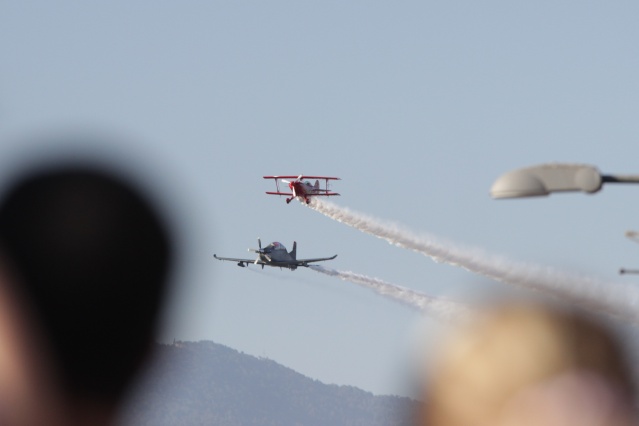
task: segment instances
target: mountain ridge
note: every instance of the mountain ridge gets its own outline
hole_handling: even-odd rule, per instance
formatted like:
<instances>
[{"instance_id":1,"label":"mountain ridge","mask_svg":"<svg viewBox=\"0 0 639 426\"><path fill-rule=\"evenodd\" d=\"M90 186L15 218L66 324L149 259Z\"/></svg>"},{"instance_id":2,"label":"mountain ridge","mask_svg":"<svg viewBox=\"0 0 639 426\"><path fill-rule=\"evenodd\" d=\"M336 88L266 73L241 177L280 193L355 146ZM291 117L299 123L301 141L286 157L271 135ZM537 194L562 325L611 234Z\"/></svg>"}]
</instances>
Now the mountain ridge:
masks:
<instances>
[{"instance_id":1,"label":"mountain ridge","mask_svg":"<svg viewBox=\"0 0 639 426\"><path fill-rule=\"evenodd\" d=\"M268 358L256 357L211 341L181 342L170 344L157 344L154 359L123 412L121 425L208 425L233 426L271 425L292 426L383 426L409 426L418 403L410 398L390 395L376 395L352 386L327 384L305 376Z\"/></svg>"}]
</instances>

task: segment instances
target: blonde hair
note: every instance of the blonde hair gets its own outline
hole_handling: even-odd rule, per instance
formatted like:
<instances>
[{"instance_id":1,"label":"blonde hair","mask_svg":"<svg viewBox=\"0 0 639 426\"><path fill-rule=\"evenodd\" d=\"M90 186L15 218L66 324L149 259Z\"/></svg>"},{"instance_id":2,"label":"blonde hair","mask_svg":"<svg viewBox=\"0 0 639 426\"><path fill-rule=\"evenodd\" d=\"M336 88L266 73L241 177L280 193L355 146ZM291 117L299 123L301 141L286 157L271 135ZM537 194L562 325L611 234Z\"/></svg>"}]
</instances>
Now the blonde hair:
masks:
<instances>
[{"instance_id":1,"label":"blonde hair","mask_svg":"<svg viewBox=\"0 0 639 426\"><path fill-rule=\"evenodd\" d=\"M616 401L628 408L634 395L634 388L623 352L615 336L600 323L576 313L526 304L499 306L445 343L432 372L432 379L425 388L424 410L421 416L422 423L431 426L479 426L501 424L566 424L562 423L535 422L528 412L527 422L514 421L517 417L513 407L523 408L521 395L525 392L532 396L531 389L547 389L550 382L566 374L597 379L570 381L571 386L562 386L567 389L584 388L586 383L604 383L612 396L610 401ZM628 424L610 422L609 418L603 424ZM555 392L555 406L560 401ZM589 400L585 393L581 400ZM580 405L576 399L571 405ZM579 394L573 392L574 400Z\"/></svg>"}]
</instances>

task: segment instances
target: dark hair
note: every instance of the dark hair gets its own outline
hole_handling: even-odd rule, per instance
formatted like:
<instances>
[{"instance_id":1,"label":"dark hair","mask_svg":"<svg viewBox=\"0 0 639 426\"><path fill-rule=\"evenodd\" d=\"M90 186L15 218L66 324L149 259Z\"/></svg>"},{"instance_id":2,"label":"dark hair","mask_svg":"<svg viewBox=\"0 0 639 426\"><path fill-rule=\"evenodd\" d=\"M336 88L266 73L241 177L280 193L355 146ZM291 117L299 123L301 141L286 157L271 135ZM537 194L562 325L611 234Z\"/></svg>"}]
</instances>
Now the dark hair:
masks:
<instances>
[{"instance_id":1,"label":"dark hair","mask_svg":"<svg viewBox=\"0 0 639 426\"><path fill-rule=\"evenodd\" d=\"M19 179L11 185L0 203L0 244L16 283L52 351L52 360L66 390L72 396L107 398L119 398L145 358L151 345L170 270L172 255L172 243L165 224L147 199L125 179L103 170L80 165L61 165L38 170Z\"/></svg>"}]
</instances>

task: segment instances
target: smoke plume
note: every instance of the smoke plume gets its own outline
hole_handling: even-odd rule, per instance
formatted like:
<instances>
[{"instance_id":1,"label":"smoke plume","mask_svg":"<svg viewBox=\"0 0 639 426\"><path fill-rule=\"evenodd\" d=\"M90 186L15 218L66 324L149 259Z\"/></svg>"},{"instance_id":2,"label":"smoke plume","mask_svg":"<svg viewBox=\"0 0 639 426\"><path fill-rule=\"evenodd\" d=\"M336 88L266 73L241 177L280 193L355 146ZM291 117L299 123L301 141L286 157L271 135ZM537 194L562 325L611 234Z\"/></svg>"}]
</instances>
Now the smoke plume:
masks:
<instances>
[{"instance_id":1,"label":"smoke plume","mask_svg":"<svg viewBox=\"0 0 639 426\"><path fill-rule=\"evenodd\" d=\"M379 294L393 299L418 310L431 316L438 320L449 323L457 323L468 320L471 316L471 310L464 305L443 299L429 296L404 287L389 283L379 279L358 274L348 271L340 271L317 265L310 265L309 268L321 273L332 276L372 289Z\"/></svg>"},{"instance_id":2,"label":"smoke plume","mask_svg":"<svg viewBox=\"0 0 639 426\"><path fill-rule=\"evenodd\" d=\"M391 244L420 253L436 261L460 267L477 274L505 283L545 292L586 308L616 316L639 323L639 292L636 288L623 284L606 283L587 276L553 268L516 261L478 249L443 240L424 233L418 234L399 225L383 221L314 197L308 206L330 218L366 233L385 240Z\"/></svg>"}]
</instances>

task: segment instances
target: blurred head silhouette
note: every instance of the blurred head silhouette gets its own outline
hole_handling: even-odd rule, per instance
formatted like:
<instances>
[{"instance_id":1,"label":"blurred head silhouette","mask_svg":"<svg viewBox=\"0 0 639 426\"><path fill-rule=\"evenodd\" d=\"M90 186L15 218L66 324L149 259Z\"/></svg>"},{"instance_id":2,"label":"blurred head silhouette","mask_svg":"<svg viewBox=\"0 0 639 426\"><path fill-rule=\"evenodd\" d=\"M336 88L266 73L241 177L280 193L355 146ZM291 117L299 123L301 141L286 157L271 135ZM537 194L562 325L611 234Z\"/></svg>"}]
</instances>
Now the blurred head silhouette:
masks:
<instances>
[{"instance_id":1,"label":"blurred head silhouette","mask_svg":"<svg viewBox=\"0 0 639 426\"><path fill-rule=\"evenodd\" d=\"M80 162L63 162L24 171L10 184L0 200L0 253L2 257L2 283L21 308L14 321L22 332L29 330L34 335L24 347L41 351L37 364L42 371L48 369L53 389L70 405L86 403L94 406L111 407L117 404L149 353L172 263L172 242L165 223L145 194L126 178L106 168Z\"/></svg>"},{"instance_id":2,"label":"blurred head silhouette","mask_svg":"<svg viewBox=\"0 0 639 426\"><path fill-rule=\"evenodd\" d=\"M582 314L537 305L516 303L501 305L487 311L485 316L445 342L432 369L432 379L424 386L425 402L419 424L434 426L498 426L621 425L636 424L631 407L634 401L634 387L630 370L616 336L599 322Z\"/></svg>"}]
</instances>

